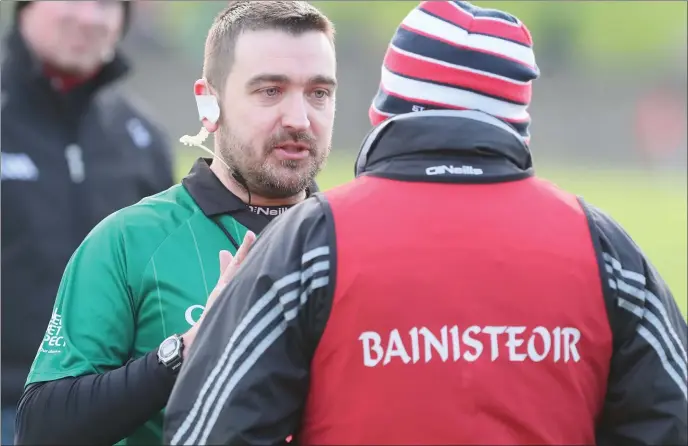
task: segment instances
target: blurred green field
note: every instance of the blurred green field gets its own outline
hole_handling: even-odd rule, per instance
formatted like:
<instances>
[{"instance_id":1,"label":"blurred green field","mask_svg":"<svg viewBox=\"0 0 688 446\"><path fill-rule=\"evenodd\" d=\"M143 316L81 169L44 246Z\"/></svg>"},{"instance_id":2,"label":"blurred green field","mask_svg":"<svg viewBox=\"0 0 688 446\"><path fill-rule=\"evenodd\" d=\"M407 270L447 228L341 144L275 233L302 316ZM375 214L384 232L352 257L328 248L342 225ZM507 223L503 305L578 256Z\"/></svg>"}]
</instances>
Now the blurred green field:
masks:
<instances>
[{"instance_id":1,"label":"blurred green field","mask_svg":"<svg viewBox=\"0 0 688 446\"><path fill-rule=\"evenodd\" d=\"M686 272L688 268L687 255L688 208L687 203L688 197L685 174L665 174L650 175L645 172L625 170L613 171L595 171L571 168L543 167L537 169L538 174L571 192L582 196L589 202L605 210L624 227L646 254L669 285L684 315L688 315ZM318 183L323 191L353 178L353 154L343 155L333 154L324 170L318 178ZM189 170L197 153L184 151L177 160L177 170L179 178L183 177Z\"/></svg>"},{"instance_id":2,"label":"blurred green field","mask_svg":"<svg viewBox=\"0 0 688 446\"><path fill-rule=\"evenodd\" d=\"M686 17L687 6L685 2L660 1L614 2L580 2L500 1L474 0L472 4L486 8L494 8L511 13L527 24L538 45L545 45L543 40L557 32L565 32L577 56L587 63L622 58L627 65L641 67L647 63L647 59L673 46L673 42L685 41ZM317 1L313 3L336 22L337 27L345 27L349 23L357 23L381 41L387 41L397 26L416 3L403 1L365 2L366 14L360 14L360 8L351 6L357 2ZM638 34L637 29L644 29Z\"/></svg>"}]
</instances>

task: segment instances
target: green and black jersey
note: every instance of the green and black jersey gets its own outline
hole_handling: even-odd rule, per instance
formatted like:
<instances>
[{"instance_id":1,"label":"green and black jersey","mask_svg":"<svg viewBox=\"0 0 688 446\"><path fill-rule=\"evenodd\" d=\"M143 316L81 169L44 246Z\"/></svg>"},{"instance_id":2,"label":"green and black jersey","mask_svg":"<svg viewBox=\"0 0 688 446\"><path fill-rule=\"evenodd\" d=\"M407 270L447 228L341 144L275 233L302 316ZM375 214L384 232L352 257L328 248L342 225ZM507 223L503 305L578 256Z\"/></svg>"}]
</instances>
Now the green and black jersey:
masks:
<instances>
[{"instance_id":1,"label":"green and black jersey","mask_svg":"<svg viewBox=\"0 0 688 446\"><path fill-rule=\"evenodd\" d=\"M227 190L209 168L209 160L199 159L182 183L113 214L101 222L88 236L72 257L63 276L50 322L28 377L27 385L64 378L103 373L120 367L155 350L166 337L186 332L201 316L208 296L219 278L219 250L228 250L234 254L248 229L258 233L270 222L271 218L281 213L279 208L250 208ZM161 412L120 444L160 444L163 417Z\"/></svg>"}]
</instances>

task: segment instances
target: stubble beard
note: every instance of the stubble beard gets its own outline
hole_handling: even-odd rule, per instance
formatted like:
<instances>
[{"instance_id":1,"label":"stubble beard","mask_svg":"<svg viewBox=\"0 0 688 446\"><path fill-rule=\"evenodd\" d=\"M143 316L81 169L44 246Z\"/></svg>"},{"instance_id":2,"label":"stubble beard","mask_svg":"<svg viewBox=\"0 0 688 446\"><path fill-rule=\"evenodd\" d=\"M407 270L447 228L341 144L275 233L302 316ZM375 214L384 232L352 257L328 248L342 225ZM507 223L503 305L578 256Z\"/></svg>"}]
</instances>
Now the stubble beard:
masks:
<instances>
[{"instance_id":1,"label":"stubble beard","mask_svg":"<svg viewBox=\"0 0 688 446\"><path fill-rule=\"evenodd\" d=\"M279 141L271 140L257 153L252 146L241 141L225 128L220 128L216 134L219 154L230 169L229 174L253 195L271 199L282 199L292 197L302 192L311 186L315 178L325 165L330 151L330 146L323 150L311 145L310 155L307 159L299 161L293 160L277 160L271 153L274 147Z\"/></svg>"}]
</instances>

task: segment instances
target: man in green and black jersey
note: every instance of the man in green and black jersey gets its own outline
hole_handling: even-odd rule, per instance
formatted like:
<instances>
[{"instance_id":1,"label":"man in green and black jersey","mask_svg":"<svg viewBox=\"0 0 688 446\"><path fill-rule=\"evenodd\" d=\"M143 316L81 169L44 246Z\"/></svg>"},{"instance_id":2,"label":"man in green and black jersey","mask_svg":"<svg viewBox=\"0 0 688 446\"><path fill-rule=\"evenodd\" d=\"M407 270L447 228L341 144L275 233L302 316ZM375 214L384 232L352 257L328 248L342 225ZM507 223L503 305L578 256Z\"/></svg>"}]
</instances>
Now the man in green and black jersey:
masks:
<instances>
[{"instance_id":1,"label":"man in green and black jersey","mask_svg":"<svg viewBox=\"0 0 688 446\"><path fill-rule=\"evenodd\" d=\"M49 325L33 365L19 407L16 439L19 444L161 444L163 411L204 312L232 272L242 254L236 255L243 240L247 249L256 234L286 208L304 200L314 189L313 180L329 154L335 107L336 67L332 23L307 2L239 2L234 2L216 17L206 40L203 78L195 83L195 92L204 129L194 143L209 133L215 133L214 161L199 159L182 183L109 216L90 233L70 260L63 277ZM234 256L238 257L219 282L220 271Z\"/></svg>"}]
</instances>

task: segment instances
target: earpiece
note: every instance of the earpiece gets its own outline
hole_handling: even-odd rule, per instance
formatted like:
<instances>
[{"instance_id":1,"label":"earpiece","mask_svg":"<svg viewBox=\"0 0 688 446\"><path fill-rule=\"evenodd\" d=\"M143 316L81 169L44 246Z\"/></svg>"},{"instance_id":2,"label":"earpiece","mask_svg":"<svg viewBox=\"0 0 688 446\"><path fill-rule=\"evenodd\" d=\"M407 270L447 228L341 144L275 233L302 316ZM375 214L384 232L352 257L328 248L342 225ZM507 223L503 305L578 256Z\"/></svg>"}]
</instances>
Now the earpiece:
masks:
<instances>
[{"instance_id":1,"label":"earpiece","mask_svg":"<svg viewBox=\"0 0 688 446\"><path fill-rule=\"evenodd\" d=\"M206 94L205 89L205 82L198 80L194 86L194 92L200 121L207 120L212 124L216 124L220 116L220 109L218 101L215 95L211 94ZM220 157L215 157L214 152L203 145L204 141L209 137L209 133L203 125L198 134L193 136L189 135L185 135L180 138L180 142L185 145L198 147L208 153L215 159L219 159L227 168L231 170L225 161Z\"/></svg>"},{"instance_id":2,"label":"earpiece","mask_svg":"<svg viewBox=\"0 0 688 446\"><path fill-rule=\"evenodd\" d=\"M218 121L220 114L220 109L218 101L215 95L206 93L204 90L204 83L201 81L197 81L194 86L195 98L199 115L199 120L207 119L210 122L214 124Z\"/></svg>"}]
</instances>

